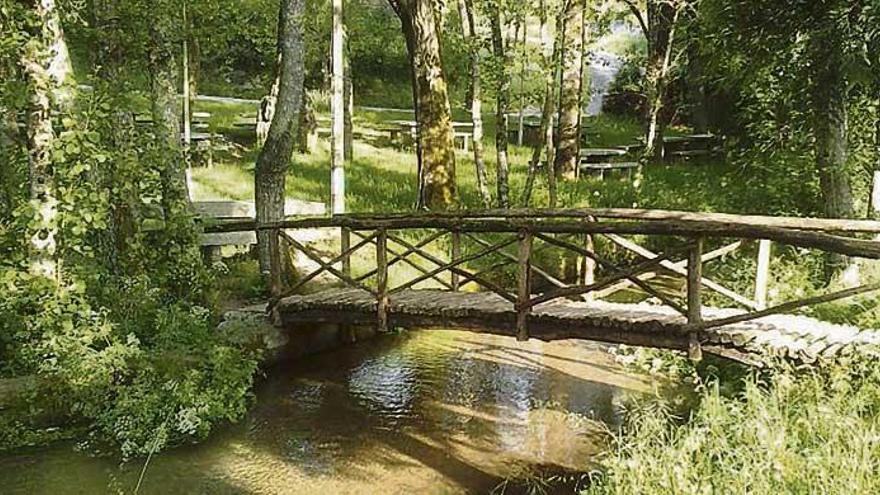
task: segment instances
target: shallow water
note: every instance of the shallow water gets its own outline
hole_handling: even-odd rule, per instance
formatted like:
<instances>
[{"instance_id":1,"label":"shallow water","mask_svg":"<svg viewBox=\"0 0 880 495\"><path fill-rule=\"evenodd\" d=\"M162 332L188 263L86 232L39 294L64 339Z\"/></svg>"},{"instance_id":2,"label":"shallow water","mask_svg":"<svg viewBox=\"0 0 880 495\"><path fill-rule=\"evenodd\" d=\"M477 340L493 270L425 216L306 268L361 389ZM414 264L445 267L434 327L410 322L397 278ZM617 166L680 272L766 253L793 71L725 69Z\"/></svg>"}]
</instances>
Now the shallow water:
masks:
<instances>
[{"instance_id":1,"label":"shallow water","mask_svg":"<svg viewBox=\"0 0 880 495\"><path fill-rule=\"evenodd\" d=\"M202 493L206 494L369 493L477 493L522 491L529 474L585 473L608 437L605 432L619 421L621 399L629 393L647 390L652 384L622 371L598 345L576 341L518 343L511 338L454 331L432 330L385 336L347 348L299 360L272 370L257 392L257 401L245 421L221 429L204 443L165 452L151 459L139 494ZM66 444L0 458L0 493L57 494L133 493L143 463L120 465L112 460L89 457Z\"/></svg>"}]
</instances>

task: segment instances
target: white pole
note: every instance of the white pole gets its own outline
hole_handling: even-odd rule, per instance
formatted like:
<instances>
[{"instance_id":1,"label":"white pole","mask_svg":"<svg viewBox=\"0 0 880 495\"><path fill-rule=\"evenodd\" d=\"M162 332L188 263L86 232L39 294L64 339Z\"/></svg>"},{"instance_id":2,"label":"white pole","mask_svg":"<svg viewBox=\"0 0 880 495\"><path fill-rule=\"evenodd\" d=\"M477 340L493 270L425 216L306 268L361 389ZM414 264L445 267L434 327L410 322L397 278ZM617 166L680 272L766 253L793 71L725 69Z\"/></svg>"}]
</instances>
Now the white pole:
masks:
<instances>
[{"instance_id":1,"label":"white pole","mask_svg":"<svg viewBox=\"0 0 880 495\"><path fill-rule=\"evenodd\" d=\"M755 292L755 300L757 309L765 309L767 306L767 298L772 244L770 240L763 239L759 241L758 261L756 273Z\"/></svg>"},{"instance_id":2,"label":"white pole","mask_svg":"<svg viewBox=\"0 0 880 495\"><path fill-rule=\"evenodd\" d=\"M332 73L331 86L331 118L332 122L331 137L331 214L340 214L345 212L344 145L345 141L344 132L344 62L343 58L344 36L343 13L343 0L332 0L333 13L331 45Z\"/></svg>"}]
</instances>

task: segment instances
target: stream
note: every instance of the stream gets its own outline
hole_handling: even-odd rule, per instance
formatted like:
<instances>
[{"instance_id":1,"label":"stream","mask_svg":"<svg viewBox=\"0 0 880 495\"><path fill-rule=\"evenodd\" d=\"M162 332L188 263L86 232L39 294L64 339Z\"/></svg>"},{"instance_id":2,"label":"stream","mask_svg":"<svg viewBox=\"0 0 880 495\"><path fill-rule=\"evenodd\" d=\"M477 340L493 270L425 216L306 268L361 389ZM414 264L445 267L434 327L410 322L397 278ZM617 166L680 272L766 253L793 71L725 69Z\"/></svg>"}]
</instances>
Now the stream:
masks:
<instances>
[{"instance_id":1,"label":"stream","mask_svg":"<svg viewBox=\"0 0 880 495\"><path fill-rule=\"evenodd\" d=\"M525 493L540 479L549 480L548 493L570 493L596 465L596 455L607 447L608 433L619 424L626 396L651 390L653 383L625 372L599 344L575 341L519 343L507 337L443 330L427 330L388 335L330 352L288 362L269 370L256 391L256 401L244 421L218 429L207 441L161 453L149 461L139 494L370 494ZM0 494L75 494L134 493L144 461L121 464L116 460L89 456L68 443L0 457Z\"/></svg>"}]
</instances>

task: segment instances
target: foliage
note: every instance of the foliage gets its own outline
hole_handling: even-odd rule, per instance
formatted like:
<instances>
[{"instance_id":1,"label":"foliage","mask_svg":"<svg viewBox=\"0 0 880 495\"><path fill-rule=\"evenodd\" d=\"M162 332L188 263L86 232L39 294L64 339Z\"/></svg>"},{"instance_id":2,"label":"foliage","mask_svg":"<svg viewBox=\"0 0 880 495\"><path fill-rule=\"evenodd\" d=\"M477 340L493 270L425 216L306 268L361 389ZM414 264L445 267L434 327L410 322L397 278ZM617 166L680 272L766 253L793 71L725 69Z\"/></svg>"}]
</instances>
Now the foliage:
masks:
<instances>
[{"instance_id":1,"label":"foliage","mask_svg":"<svg viewBox=\"0 0 880 495\"><path fill-rule=\"evenodd\" d=\"M54 119L55 135L51 142L52 192L57 202L57 215L52 218L57 244L54 253L60 270L57 279L30 274L28 253L39 203L21 201L28 184L25 173L10 174L16 196L0 214L0 377L33 377L34 384L23 404L3 413L0 423L1 449L67 436L67 432L88 429L93 445L108 445L125 457L136 456L180 443L203 438L215 424L243 416L257 363L257 355L228 343L212 329L216 322L206 304L206 292L213 275L203 267L196 244L197 234L188 214L160 210L166 159L181 160L150 127L136 127L131 120L137 104L125 94L130 85L124 80L95 79L93 91L79 93L75 106ZM26 100L17 92L0 94L0 107L14 115L23 110ZM24 143L14 141L0 150L0 162L22 163ZM3 68L15 66L16 46L4 51ZM47 430L46 423L64 427Z\"/></svg>"},{"instance_id":2,"label":"foliage","mask_svg":"<svg viewBox=\"0 0 880 495\"><path fill-rule=\"evenodd\" d=\"M822 369L779 369L765 377L753 374L742 380L742 389L733 395L724 393L721 380L709 378L700 392L701 403L685 422L671 413L663 401L645 403L630 412L626 427L619 434L616 450L604 460L605 474L598 475L586 494L716 493L878 493L880 479L876 476L880 455L880 366L876 366L878 353L874 350L849 356Z\"/></svg>"}]
</instances>

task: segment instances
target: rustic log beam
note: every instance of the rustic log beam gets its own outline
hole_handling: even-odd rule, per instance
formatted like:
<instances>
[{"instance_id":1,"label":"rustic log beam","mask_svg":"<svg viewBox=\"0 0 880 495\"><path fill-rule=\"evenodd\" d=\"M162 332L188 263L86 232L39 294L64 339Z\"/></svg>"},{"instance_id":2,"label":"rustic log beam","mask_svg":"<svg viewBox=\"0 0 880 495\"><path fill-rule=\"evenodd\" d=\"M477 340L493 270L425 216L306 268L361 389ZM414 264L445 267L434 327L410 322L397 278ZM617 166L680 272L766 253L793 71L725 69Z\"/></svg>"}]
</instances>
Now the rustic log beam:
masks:
<instances>
[{"instance_id":1,"label":"rustic log beam","mask_svg":"<svg viewBox=\"0 0 880 495\"><path fill-rule=\"evenodd\" d=\"M757 303L707 278L702 278L701 282L706 288L718 293L749 309L757 309ZM657 254L633 242L614 234L605 235L609 240L618 245L645 258L653 258ZM687 262L684 267L678 267L673 263L668 261L660 265L676 274L687 277L688 273L687 266Z\"/></svg>"},{"instance_id":2,"label":"rustic log beam","mask_svg":"<svg viewBox=\"0 0 880 495\"><path fill-rule=\"evenodd\" d=\"M703 240L698 238L688 253L687 284L687 321L689 326L692 327L699 325L702 320L702 268ZM701 361L702 355L697 331L692 330L688 334L688 357L694 361Z\"/></svg>"},{"instance_id":3,"label":"rustic log beam","mask_svg":"<svg viewBox=\"0 0 880 495\"><path fill-rule=\"evenodd\" d=\"M704 254L701 258L703 263L719 258L736 250L742 245L742 241L737 241ZM625 289L633 285L629 280L624 280L612 286L595 292L595 297L600 299L605 298L615 293ZM642 281L646 281L656 277L660 274L656 272L641 274L637 277ZM687 265L687 259L671 264L678 270L686 269Z\"/></svg>"},{"instance_id":4,"label":"rustic log beam","mask_svg":"<svg viewBox=\"0 0 880 495\"><path fill-rule=\"evenodd\" d=\"M544 270L531 263L529 268L535 273L536 273L549 282L557 287L566 287L569 285L553 276ZM505 263L493 266L492 268L495 269L514 263L518 262L518 257L504 251L500 251L498 254L510 261L510 263ZM488 242L472 234L466 234L468 238L472 239L476 243L484 247L491 245ZM533 249L533 253L537 251L537 249ZM477 272L477 274L484 273L482 272Z\"/></svg>"},{"instance_id":5,"label":"rustic log beam","mask_svg":"<svg viewBox=\"0 0 880 495\"><path fill-rule=\"evenodd\" d=\"M285 239L296 249L300 251L317 264L325 271L329 272L341 280L353 286L374 294L375 292L363 284L346 275L332 266L332 264L326 262L312 250L301 243L286 233L283 233ZM362 243L358 243L353 249L358 249L368 242L363 240ZM336 257L334 262L339 262L340 257ZM297 288L300 286L298 283Z\"/></svg>"},{"instance_id":6,"label":"rustic log beam","mask_svg":"<svg viewBox=\"0 0 880 495\"><path fill-rule=\"evenodd\" d=\"M723 213L682 211L654 209L608 208L542 208L520 209L502 209L466 210L439 212L419 212L414 215L424 218L480 219L487 218L584 218L588 217L623 220L653 220L709 222L731 224L745 226L760 226L824 232L880 233L880 221L855 219L837 219L759 215L747 215ZM413 214L406 212L377 215L368 213L364 214L350 214L351 218L412 218Z\"/></svg>"},{"instance_id":7,"label":"rustic log beam","mask_svg":"<svg viewBox=\"0 0 880 495\"><path fill-rule=\"evenodd\" d=\"M376 292L377 304L377 326L379 331L387 331L388 327L388 276L387 253L387 233L384 229L378 231L376 237L376 256L378 273L377 274L377 288Z\"/></svg>"},{"instance_id":8,"label":"rustic log beam","mask_svg":"<svg viewBox=\"0 0 880 495\"><path fill-rule=\"evenodd\" d=\"M663 255L643 262L629 269L623 270L618 269L615 275L610 276L598 282L583 285L569 286L541 294L537 296L529 301L529 306L535 306L558 298L578 296L596 291L622 280L637 276L645 271L653 269L665 260L674 255L673 253L667 253Z\"/></svg>"},{"instance_id":9,"label":"rustic log beam","mask_svg":"<svg viewBox=\"0 0 880 495\"><path fill-rule=\"evenodd\" d=\"M694 326L696 330L701 331L712 328L754 320L759 318L788 312L808 306L830 302L837 300L855 296L861 294L880 290L880 283L876 283L838 291L827 294L812 297L796 301L792 301L784 303L765 309L728 317L704 321Z\"/></svg>"},{"instance_id":10,"label":"rustic log beam","mask_svg":"<svg viewBox=\"0 0 880 495\"><path fill-rule=\"evenodd\" d=\"M291 218L276 222L268 222L258 226L254 220L221 223L205 226L205 233L216 233L253 230L287 229L331 227L347 227L353 230L402 229L433 229L456 230L463 232L504 232L513 233L526 229L534 233L633 234L696 237L731 237L745 239L768 239L785 244L807 248L813 248L849 256L880 259L880 242L802 230L757 224L751 225L710 221L678 220L651 220L596 222L584 222L568 220L552 220L532 218L495 218L463 219L435 214L415 214L409 217L384 216L380 217L356 217L348 215L340 215L329 217Z\"/></svg>"},{"instance_id":11,"label":"rustic log beam","mask_svg":"<svg viewBox=\"0 0 880 495\"><path fill-rule=\"evenodd\" d=\"M391 294L399 292L410 288L417 284L433 277L438 274L452 269L462 264L475 260L504 248L516 242L516 239L508 239L480 251L460 258L452 262L442 264L433 270L391 290ZM504 297L511 297L506 292L503 291L497 295Z\"/></svg>"},{"instance_id":12,"label":"rustic log beam","mask_svg":"<svg viewBox=\"0 0 880 495\"><path fill-rule=\"evenodd\" d=\"M326 266L332 266L347 258L350 259L350 255L371 242L374 236L370 235L354 246L350 246L333 259L327 262ZM305 276L296 284L285 292L281 297L285 297L294 293L322 273L328 271L322 264L318 270L313 271ZM282 230L280 235L287 243L292 245L291 240L291 236ZM343 265L343 274L350 277L350 272L346 273Z\"/></svg>"},{"instance_id":13,"label":"rustic log beam","mask_svg":"<svg viewBox=\"0 0 880 495\"><path fill-rule=\"evenodd\" d=\"M428 269L424 268L408 258L412 253L418 254L418 249L445 235L445 232L440 231L421 241L413 249L408 249L402 253L399 253L390 247L386 248L388 252L395 256L389 261L387 265L389 269L398 262L402 262L424 274L428 273ZM374 269L355 278L359 282L367 279L377 274L379 269ZM433 279L445 288L452 290L451 284L439 277L434 276ZM360 237L367 237L355 230L354 234ZM388 239L393 241L393 236L388 233ZM377 242L374 239L373 243Z\"/></svg>"},{"instance_id":14,"label":"rustic log beam","mask_svg":"<svg viewBox=\"0 0 880 495\"><path fill-rule=\"evenodd\" d=\"M472 273L460 268L457 265L449 268L450 272L459 274L464 280L461 285L464 285L471 282L484 287L489 290L514 303L516 298L508 293L500 286L482 278L477 274ZM423 251L415 251L415 254L439 266L447 265L447 262ZM393 235L389 234L389 239L403 246L412 246L406 241ZM506 262L502 265L508 266L509 262ZM515 239L509 242L514 243ZM490 271L488 270L479 273Z\"/></svg>"},{"instance_id":15,"label":"rustic log beam","mask_svg":"<svg viewBox=\"0 0 880 495\"><path fill-rule=\"evenodd\" d=\"M340 250L343 254L350 248L351 238L351 231L345 227L340 230ZM351 259L350 254L346 254L342 259L342 273L351 276Z\"/></svg>"},{"instance_id":16,"label":"rustic log beam","mask_svg":"<svg viewBox=\"0 0 880 495\"><path fill-rule=\"evenodd\" d=\"M451 242L450 261L454 262L461 257L461 233L457 231L453 231L451 234ZM460 275L452 271L451 276L451 290L458 292L460 286Z\"/></svg>"},{"instance_id":17,"label":"rustic log beam","mask_svg":"<svg viewBox=\"0 0 880 495\"><path fill-rule=\"evenodd\" d=\"M618 274L625 271L618 267L613 263L600 255L587 251L579 246L550 237L544 234L534 234L539 238L547 242L573 251L584 256L591 257L600 264ZM625 277L646 292L659 300L664 304L674 309L682 315L687 315L687 310L679 304L662 294L646 283L633 276L627 275Z\"/></svg>"},{"instance_id":18,"label":"rustic log beam","mask_svg":"<svg viewBox=\"0 0 880 495\"><path fill-rule=\"evenodd\" d=\"M516 323L516 337L518 341L526 341L529 339L528 325L528 318L531 308L529 304L531 289L531 285L530 280L531 276L530 261L533 241L532 240L532 234L527 231L524 231L519 234L518 244L519 248L518 259L518 295L516 307L517 318Z\"/></svg>"}]
</instances>

